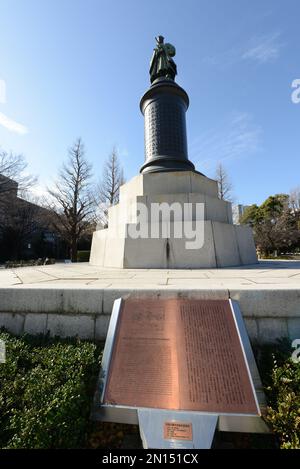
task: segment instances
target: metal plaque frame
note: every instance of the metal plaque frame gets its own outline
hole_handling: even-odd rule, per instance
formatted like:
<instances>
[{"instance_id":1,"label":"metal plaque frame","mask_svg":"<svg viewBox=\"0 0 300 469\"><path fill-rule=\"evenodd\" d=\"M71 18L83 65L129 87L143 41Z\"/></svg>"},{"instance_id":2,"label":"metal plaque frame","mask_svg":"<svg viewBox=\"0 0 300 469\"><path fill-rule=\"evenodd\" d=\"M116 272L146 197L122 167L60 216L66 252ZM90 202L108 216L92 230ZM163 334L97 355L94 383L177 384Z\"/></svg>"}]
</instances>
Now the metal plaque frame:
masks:
<instances>
[{"instance_id":1,"label":"metal plaque frame","mask_svg":"<svg viewBox=\"0 0 300 469\"><path fill-rule=\"evenodd\" d=\"M268 433L269 429L262 417L265 412L266 402L261 381L243 318L237 301L228 299L243 355L258 411L259 414L219 413L160 409L133 407L122 405L113 405L103 403L114 345L118 329L119 316L123 299L119 298L114 303L103 354L101 369L90 418L96 420L140 425L140 431L143 442L144 448L206 448L210 447L216 427L219 431L236 432L259 433ZM172 421L190 421L194 423L198 418L198 424L206 434L202 433L202 437L194 439L192 443L172 440L167 441L156 437L153 432L154 427L161 424L162 418Z\"/></svg>"}]
</instances>

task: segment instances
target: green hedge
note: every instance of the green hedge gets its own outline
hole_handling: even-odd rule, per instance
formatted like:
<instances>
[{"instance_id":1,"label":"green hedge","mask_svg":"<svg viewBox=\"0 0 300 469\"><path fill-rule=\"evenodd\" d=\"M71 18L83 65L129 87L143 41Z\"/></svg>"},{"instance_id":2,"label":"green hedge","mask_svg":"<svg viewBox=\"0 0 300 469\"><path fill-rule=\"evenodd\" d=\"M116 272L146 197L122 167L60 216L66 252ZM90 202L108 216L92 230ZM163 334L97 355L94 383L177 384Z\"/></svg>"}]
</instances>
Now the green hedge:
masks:
<instances>
[{"instance_id":1,"label":"green hedge","mask_svg":"<svg viewBox=\"0 0 300 469\"><path fill-rule=\"evenodd\" d=\"M6 363L0 363L0 448L70 448L111 446L114 440L121 441L123 429L114 424L113 431L115 435L103 425L90 425L89 414L101 358L101 347L91 342L72 339L66 340L27 336L17 338L8 333L0 331L0 338L6 342ZM300 363L292 363L290 341L284 340L276 344L263 347L256 350L261 376L266 390L269 406L266 418L279 440L281 448L300 448Z\"/></svg>"},{"instance_id":2,"label":"green hedge","mask_svg":"<svg viewBox=\"0 0 300 469\"><path fill-rule=\"evenodd\" d=\"M282 339L275 344L268 345L258 350L258 360L261 376L265 387L268 403L269 404L266 419L274 433L278 436L281 449L300 449L300 363L294 363L291 359L292 350L290 340Z\"/></svg>"},{"instance_id":3,"label":"green hedge","mask_svg":"<svg viewBox=\"0 0 300 469\"><path fill-rule=\"evenodd\" d=\"M77 262L89 262L90 256L90 251L78 251L77 254Z\"/></svg>"},{"instance_id":4,"label":"green hedge","mask_svg":"<svg viewBox=\"0 0 300 469\"><path fill-rule=\"evenodd\" d=\"M99 347L92 343L73 340L50 339L46 337L35 337L25 336L21 338L14 337L10 334L2 332L0 338L6 342L6 363L0 365L0 448L77 448L84 445L89 417L90 407L100 361L100 352Z\"/></svg>"}]
</instances>

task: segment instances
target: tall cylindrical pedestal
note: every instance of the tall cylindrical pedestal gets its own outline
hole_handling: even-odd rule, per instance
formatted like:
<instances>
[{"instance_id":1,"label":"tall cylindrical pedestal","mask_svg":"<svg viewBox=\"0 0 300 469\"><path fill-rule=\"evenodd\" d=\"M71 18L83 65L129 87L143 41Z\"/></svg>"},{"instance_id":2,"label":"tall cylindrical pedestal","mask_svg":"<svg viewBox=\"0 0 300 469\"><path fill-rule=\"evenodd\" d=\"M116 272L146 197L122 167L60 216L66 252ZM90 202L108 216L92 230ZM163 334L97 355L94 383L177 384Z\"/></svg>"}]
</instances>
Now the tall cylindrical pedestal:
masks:
<instances>
[{"instance_id":1,"label":"tall cylindrical pedestal","mask_svg":"<svg viewBox=\"0 0 300 469\"><path fill-rule=\"evenodd\" d=\"M172 80L164 79L157 79L143 97L140 103L141 112L143 113L145 122L145 162L139 171L144 174L152 172L175 171L194 171L195 167L188 159L186 127L185 114L188 108L189 100L187 93Z\"/></svg>"}]
</instances>

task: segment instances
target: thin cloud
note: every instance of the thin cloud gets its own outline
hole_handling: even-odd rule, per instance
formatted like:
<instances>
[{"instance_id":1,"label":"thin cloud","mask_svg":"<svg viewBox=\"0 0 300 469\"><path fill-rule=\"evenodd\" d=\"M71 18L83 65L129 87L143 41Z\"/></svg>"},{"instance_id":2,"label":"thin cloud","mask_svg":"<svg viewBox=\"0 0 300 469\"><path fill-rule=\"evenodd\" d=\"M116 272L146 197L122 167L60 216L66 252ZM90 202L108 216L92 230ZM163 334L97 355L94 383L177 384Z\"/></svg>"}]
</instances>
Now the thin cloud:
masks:
<instances>
[{"instance_id":1,"label":"thin cloud","mask_svg":"<svg viewBox=\"0 0 300 469\"><path fill-rule=\"evenodd\" d=\"M233 47L231 48L214 55L210 55L202 58L202 62L204 66L208 66L225 68L232 65L238 61L239 59L240 51L237 47Z\"/></svg>"},{"instance_id":2,"label":"thin cloud","mask_svg":"<svg viewBox=\"0 0 300 469\"><path fill-rule=\"evenodd\" d=\"M0 113L0 125L12 132L19 133L17 134L23 135L27 134L28 130L26 126L15 121L7 116L1 112ZM0 80L0 103L2 104L6 104L6 84L5 80L1 79Z\"/></svg>"},{"instance_id":3,"label":"thin cloud","mask_svg":"<svg viewBox=\"0 0 300 469\"><path fill-rule=\"evenodd\" d=\"M257 37L252 38L247 49L242 53L242 59L248 59L253 60L259 63L265 63L276 60L279 56L282 45L279 41L280 33L274 33L269 35Z\"/></svg>"},{"instance_id":4,"label":"thin cloud","mask_svg":"<svg viewBox=\"0 0 300 469\"><path fill-rule=\"evenodd\" d=\"M225 122L220 123L219 127L213 128L199 136L190 144L190 151L191 160L196 162L200 169L208 171L213 170L218 162L230 161L248 157L248 156L261 150L262 133L262 129L258 126L254 124L250 114L245 113L235 113Z\"/></svg>"},{"instance_id":5,"label":"thin cloud","mask_svg":"<svg viewBox=\"0 0 300 469\"><path fill-rule=\"evenodd\" d=\"M1 79L0 80L0 103L5 104L6 102L6 84L5 80Z\"/></svg>"},{"instance_id":6,"label":"thin cloud","mask_svg":"<svg viewBox=\"0 0 300 469\"><path fill-rule=\"evenodd\" d=\"M116 146L117 154L118 154L120 158L125 158L129 156L129 153L127 148L126 147L118 146L118 145Z\"/></svg>"},{"instance_id":7,"label":"thin cloud","mask_svg":"<svg viewBox=\"0 0 300 469\"><path fill-rule=\"evenodd\" d=\"M0 112L0 124L8 130L19 134L24 135L28 133L28 131L27 127L11 119L4 114Z\"/></svg>"},{"instance_id":8,"label":"thin cloud","mask_svg":"<svg viewBox=\"0 0 300 469\"><path fill-rule=\"evenodd\" d=\"M281 33L277 32L262 36L255 36L243 44L236 46L236 45L215 55L211 55L207 56L202 59L203 64L209 66L215 66L225 68L236 64L243 60L253 61L260 64L265 64L276 60L279 58L281 50L284 45L280 40Z\"/></svg>"}]
</instances>

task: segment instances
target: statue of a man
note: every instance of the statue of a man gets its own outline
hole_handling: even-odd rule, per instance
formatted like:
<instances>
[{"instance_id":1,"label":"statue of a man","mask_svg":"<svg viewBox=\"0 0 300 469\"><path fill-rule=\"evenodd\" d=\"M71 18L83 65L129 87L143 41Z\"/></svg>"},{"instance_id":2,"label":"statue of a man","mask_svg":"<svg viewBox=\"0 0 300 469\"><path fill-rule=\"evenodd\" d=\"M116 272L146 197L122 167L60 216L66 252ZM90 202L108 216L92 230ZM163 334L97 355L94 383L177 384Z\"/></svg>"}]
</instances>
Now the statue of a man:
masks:
<instances>
[{"instance_id":1,"label":"statue of a man","mask_svg":"<svg viewBox=\"0 0 300 469\"><path fill-rule=\"evenodd\" d=\"M164 36L159 36L155 38L157 43L156 47L153 53L150 64L150 80L152 84L157 78L162 77L168 78L174 80L177 73L177 68L175 63L172 58L175 56L176 51L174 46L169 43L164 43Z\"/></svg>"}]
</instances>

